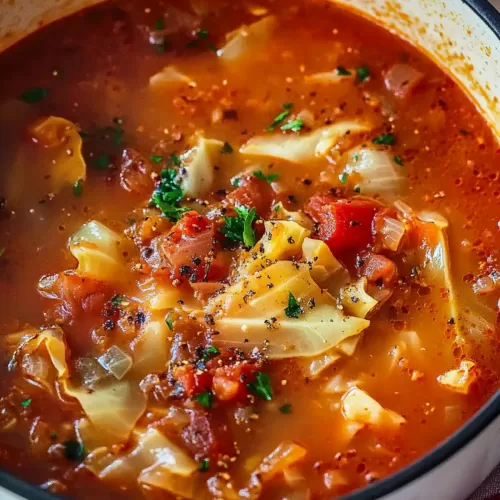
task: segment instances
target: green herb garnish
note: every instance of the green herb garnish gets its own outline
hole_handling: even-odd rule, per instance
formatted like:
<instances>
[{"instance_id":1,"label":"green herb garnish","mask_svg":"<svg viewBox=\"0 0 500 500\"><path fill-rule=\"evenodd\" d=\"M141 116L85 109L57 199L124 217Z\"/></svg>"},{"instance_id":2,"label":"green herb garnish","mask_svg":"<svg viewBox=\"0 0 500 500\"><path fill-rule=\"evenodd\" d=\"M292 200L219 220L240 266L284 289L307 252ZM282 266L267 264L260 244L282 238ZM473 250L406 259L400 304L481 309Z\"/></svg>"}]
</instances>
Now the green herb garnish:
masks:
<instances>
[{"instance_id":1,"label":"green herb garnish","mask_svg":"<svg viewBox=\"0 0 500 500\"><path fill-rule=\"evenodd\" d=\"M165 318L165 322L167 325L170 331L173 331L173 321L170 316L170 312Z\"/></svg>"},{"instance_id":2,"label":"green herb garnish","mask_svg":"<svg viewBox=\"0 0 500 500\"><path fill-rule=\"evenodd\" d=\"M223 154L230 154L234 152L233 148L230 143L226 142L225 141L223 145L221 148L220 153Z\"/></svg>"},{"instance_id":3,"label":"green herb garnish","mask_svg":"<svg viewBox=\"0 0 500 500\"><path fill-rule=\"evenodd\" d=\"M108 169L110 164L112 163L109 155L105 154L102 154L94 158L92 158L90 163L96 168L101 169Z\"/></svg>"},{"instance_id":4,"label":"green herb garnish","mask_svg":"<svg viewBox=\"0 0 500 500\"><path fill-rule=\"evenodd\" d=\"M207 29L206 28L202 28L196 32L196 36L201 40L206 40L208 37L209 33Z\"/></svg>"},{"instance_id":5,"label":"green herb garnish","mask_svg":"<svg viewBox=\"0 0 500 500\"><path fill-rule=\"evenodd\" d=\"M364 66L356 68L356 70L357 80L361 83L365 82L368 79L370 75L370 71L368 67Z\"/></svg>"},{"instance_id":6,"label":"green herb garnish","mask_svg":"<svg viewBox=\"0 0 500 500\"><path fill-rule=\"evenodd\" d=\"M83 179L80 179L76 181L73 186L73 195L76 197L81 197L83 193L83 183L84 183Z\"/></svg>"},{"instance_id":7,"label":"green herb garnish","mask_svg":"<svg viewBox=\"0 0 500 500\"><path fill-rule=\"evenodd\" d=\"M394 161L397 165L402 166L404 166L403 159L399 156L394 156Z\"/></svg>"},{"instance_id":8,"label":"green herb garnish","mask_svg":"<svg viewBox=\"0 0 500 500\"><path fill-rule=\"evenodd\" d=\"M293 120L292 120L285 124L281 126L281 130L284 131L290 130L294 132L298 132L305 126L301 117L299 117Z\"/></svg>"},{"instance_id":9,"label":"green herb garnish","mask_svg":"<svg viewBox=\"0 0 500 500\"><path fill-rule=\"evenodd\" d=\"M184 192L179 183L177 170L173 169L163 169L161 173L161 179L160 183L153 193L151 200L151 205L159 208L162 212L164 216L175 222L181 218L182 214L190 209L186 207L179 207L178 204L184 197Z\"/></svg>"},{"instance_id":10,"label":"green herb garnish","mask_svg":"<svg viewBox=\"0 0 500 500\"><path fill-rule=\"evenodd\" d=\"M373 144L382 145L392 145L396 142L395 136L391 133L385 133L387 134L382 134L372 140Z\"/></svg>"},{"instance_id":11,"label":"green herb garnish","mask_svg":"<svg viewBox=\"0 0 500 500\"><path fill-rule=\"evenodd\" d=\"M361 187L359 186L355 186L354 190L356 193L360 193L361 189Z\"/></svg>"},{"instance_id":12,"label":"green herb garnish","mask_svg":"<svg viewBox=\"0 0 500 500\"><path fill-rule=\"evenodd\" d=\"M342 173L339 177L339 179L342 184L346 184L348 175L347 173Z\"/></svg>"},{"instance_id":13,"label":"green herb garnish","mask_svg":"<svg viewBox=\"0 0 500 500\"><path fill-rule=\"evenodd\" d=\"M247 388L251 391L250 392L259 397L268 401L272 401L272 388L270 378L268 374L263 372L256 372L255 377L255 381L247 384Z\"/></svg>"},{"instance_id":14,"label":"green herb garnish","mask_svg":"<svg viewBox=\"0 0 500 500\"><path fill-rule=\"evenodd\" d=\"M292 318L298 318L300 314L304 314L304 311L300 304L291 292L289 292L288 305L284 310L287 317Z\"/></svg>"},{"instance_id":15,"label":"green herb garnish","mask_svg":"<svg viewBox=\"0 0 500 500\"><path fill-rule=\"evenodd\" d=\"M352 73L343 66L339 66L336 68L336 72L338 76L350 76Z\"/></svg>"},{"instance_id":16,"label":"green herb garnish","mask_svg":"<svg viewBox=\"0 0 500 500\"><path fill-rule=\"evenodd\" d=\"M253 222L257 219L256 209L254 207L250 210L244 206L239 207L234 207L237 215L232 217L224 216L225 223L221 228L221 232L230 240L243 243L245 246L250 247L254 246L256 241L256 233L252 226Z\"/></svg>"},{"instance_id":17,"label":"green herb garnish","mask_svg":"<svg viewBox=\"0 0 500 500\"><path fill-rule=\"evenodd\" d=\"M85 450L82 444L77 441L73 440L68 440L63 443L64 449L64 454L67 459L80 462L85 458Z\"/></svg>"},{"instance_id":18,"label":"green herb garnish","mask_svg":"<svg viewBox=\"0 0 500 500\"><path fill-rule=\"evenodd\" d=\"M241 179L239 178L235 178L231 181L231 185L236 186L234 187L238 187L241 181Z\"/></svg>"},{"instance_id":19,"label":"green herb garnish","mask_svg":"<svg viewBox=\"0 0 500 500\"><path fill-rule=\"evenodd\" d=\"M32 399L27 399L23 401L22 400L21 405L23 407L27 407L31 405L32 401Z\"/></svg>"},{"instance_id":20,"label":"green herb garnish","mask_svg":"<svg viewBox=\"0 0 500 500\"><path fill-rule=\"evenodd\" d=\"M211 43L207 45L209 46L208 47L211 52L216 53L217 53L217 46L216 48L215 44Z\"/></svg>"},{"instance_id":21,"label":"green herb garnish","mask_svg":"<svg viewBox=\"0 0 500 500\"><path fill-rule=\"evenodd\" d=\"M210 464L209 459L205 458L201 460L200 461L198 465L198 470L201 472L207 472L209 469Z\"/></svg>"},{"instance_id":22,"label":"green herb garnish","mask_svg":"<svg viewBox=\"0 0 500 500\"><path fill-rule=\"evenodd\" d=\"M39 102L43 100L47 96L48 92L46 88L40 87L34 87L24 91L20 96L20 99L25 102L30 104L34 104Z\"/></svg>"},{"instance_id":23,"label":"green herb garnish","mask_svg":"<svg viewBox=\"0 0 500 500\"><path fill-rule=\"evenodd\" d=\"M288 414L292 413L292 404L288 403L283 405L280 408L280 412L284 414Z\"/></svg>"},{"instance_id":24,"label":"green herb garnish","mask_svg":"<svg viewBox=\"0 0 500 500\"><path fill-rule=\"evenodd\" d=\"M171 154L169 157L168 161L168 165L171 166L176 166L180 167L182 163L180 157L176 154Z\"/></svg>"},{"instance_id":25,"label":"green herb garnish","mask_svg":"<svg viewBox=\"0 0 500 500\"><path fill-rule=\"evenodd\" d=\"M274 131L276 127L282 123L290 114L291 108L292 110L293 104L291 103L284 103L283 105L284 111L283 111L277 115L276 116L271 124L267 127L267 131L271 131L270 132Z\"/></svg>"},{"instance_id":26,"label":"green herb garnish","mask_svg":"<svg viewBox=\"0 0 500 500\"><path fill-rule=\"evenodd\" d=\"M211 390L207 390L205 391L200 393L196 395L194 399L202 406L206 408L211 408L213 403L213 394Z\"/></svg>"},{"instance_id":27,"label":"green herb garnish","mask_svg":"<svg viewBox=\"0 0 500 500\"><path fill-rule=\"evenodd\" d=\"M150 158L153 163L157 164L162 162L163 160L163 156L159 155L151 155L151 157Z\"/></svg>"},{"instance_id":28,"label":"green herb garnish","mask_svg":"<svg viewBox=\"0 0 500 500\"><path fill-rule=\"evenodd\" d=\"M113 308L119 308L121 304L125 299L123 295L122 295L116 294L118 295L114 295L111 299L110 302Z\"/></svg>"},{"instance_id":29,"label":"green herb garnish","mask_svg":"<svg viewBox=\"0 0 500 500\"><path fill-rule=\"evenodd\" d=\"M203 349L202 358L204 361L208 361L214 357L218 356L220 354L220 350L216 347L212 345L208 345L210 346L207 346Z\"/></svg>"},{"instance_id":30,"label":"green herb garnish","mask_svg":"<svg viewBox=\"0 0 500 500\"><path fill-rule=\"evenodd\" d=\"M155 21L154 29L157 30L164 30L165 28L165 26L164 19L160 18Z\"/></svg>"},{"instance_id":31,"label":"green herb garnish","mask_svg":"<svg viewBox=\"0 0 500 500\"><path fill-rule=\"evenodd\" d=\"M90 135L86 132L82 130L79 130L78 133L82 139L86 139L90 137Z\"/></svg>"},{"instance_id":32,"label":"green herb garnish","mask_svg":"<svg viewBox=\"0 0 500 500\"><path fill-rule=\"evenodd\" d=\"M266 175L261 171L263 170L258 170L253 172L253 176L257 178L258 179L268 182L270 184L276 181L280 176L279 174L270 174Z\"/></svg>"}]
</instances>

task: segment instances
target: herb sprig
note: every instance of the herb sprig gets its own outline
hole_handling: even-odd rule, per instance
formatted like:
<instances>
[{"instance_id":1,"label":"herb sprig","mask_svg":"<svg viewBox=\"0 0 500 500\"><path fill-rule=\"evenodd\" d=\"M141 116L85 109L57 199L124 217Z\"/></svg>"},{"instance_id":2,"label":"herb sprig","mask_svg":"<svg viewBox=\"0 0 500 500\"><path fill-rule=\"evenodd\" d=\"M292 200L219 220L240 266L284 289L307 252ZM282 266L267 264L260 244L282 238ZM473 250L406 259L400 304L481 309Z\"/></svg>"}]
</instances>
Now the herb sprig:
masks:
<instances>
[{"instance_id":1,"label":"herb sprig","mask_svg":"<svg viewBox=\"0 0 500 500\"><path fill-rule=\"evenodd\" d=\"M276 115L271 124L267 127L267 131L271 132L275 130L277 126L281 124L290 114L293 104L291 103L284 103L283 105L284 111L283 111Z\"/></svg>"},{"instance_id":2,"label":"herb sprig","mask_svg":"<svg viewBox=\"0 0 500 500\"><path fill-rule=\"evenodd\" d=\"M237 215L232 217L224 216L225 223L220 230L227 238L233 241L243 243L245 246L250 247L254 246L256 242L256 233L252 226L254 221L257 220L257 215L255 207L249 210L245 205L240 207L234 207Z\"/></svg>"},{"instance_id":3,"label":"herb sprig","mask_svg":"<svg viewBox=\"0 0 500 500\"><path fill-rule=\"evenodd\" d=\"M304 314L304 311L299 302L290 291L289 293L288 304L284 311L285 311L286 316L290 318L298 318L300 314Z\"/></svg>"},{"instance_id":4,"label":"herb sprig","mask_svg":"<svg viewBox=\"0 0 500 500\"><path fill-rule=\"evenodd\" d=\"M160 209L165 217L174 222L178 221L181 218L182 214L190 209L186 207L181 207L177 204L184 198L184 192L179 182L177 169L163 169L161 173L161 179L160 183L153 193L151 200L151 205Z\"/></svg>"},{"instance_id":5,"label":"herb sprig","mask_svg":"<svg viewBox=\"0 0 500 500\"><path fill-rule=\"evenodd\" d=\"M248 383L247 386L250 392L259 397L268 401L272 401L273 393L270 378L268 374L264 372L256 372L255 377L255 381Z\"/></svg>"},{"instance_id":6,"label":"herb sprig","mask_svg":"<svg viewBox=\"0 0 500 500\"><path fill-rule=\"evenodd\" d=\"M267 175L262 172L262 170L257 170L253 172L253 176L258 179L265 181L271 184L277 180L279 179L280 175L278 174L269 174Z\"/></svg>"}]
</instances>

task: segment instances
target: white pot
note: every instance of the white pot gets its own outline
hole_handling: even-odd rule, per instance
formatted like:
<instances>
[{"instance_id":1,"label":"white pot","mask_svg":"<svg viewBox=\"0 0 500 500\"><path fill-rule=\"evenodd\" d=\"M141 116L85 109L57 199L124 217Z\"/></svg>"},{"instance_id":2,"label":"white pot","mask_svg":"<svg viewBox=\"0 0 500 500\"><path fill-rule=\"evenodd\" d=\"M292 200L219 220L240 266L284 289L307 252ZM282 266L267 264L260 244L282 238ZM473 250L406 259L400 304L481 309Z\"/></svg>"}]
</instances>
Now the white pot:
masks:
<instances>
[{"instance_id":1,"label":"white pot","mask_svg":"<svg viewBox=\"0 0 500 500\"><path fill-rule=\"evenodd\" d=\"M358 11L389 28L422 49L462 85L489 122L498 137L500 137L500 67L500 14L485 0L354 0L332 0ZM478 414L447 440L422 458L394 475L347 496L344 500L465 500L500 462L500 391ZM0 0L0 52L39 27L102 0ZM53 500L55 497L0 471L0 500ZM500 7L500 0L493 1Z\"/></svg>"}]
</instances>

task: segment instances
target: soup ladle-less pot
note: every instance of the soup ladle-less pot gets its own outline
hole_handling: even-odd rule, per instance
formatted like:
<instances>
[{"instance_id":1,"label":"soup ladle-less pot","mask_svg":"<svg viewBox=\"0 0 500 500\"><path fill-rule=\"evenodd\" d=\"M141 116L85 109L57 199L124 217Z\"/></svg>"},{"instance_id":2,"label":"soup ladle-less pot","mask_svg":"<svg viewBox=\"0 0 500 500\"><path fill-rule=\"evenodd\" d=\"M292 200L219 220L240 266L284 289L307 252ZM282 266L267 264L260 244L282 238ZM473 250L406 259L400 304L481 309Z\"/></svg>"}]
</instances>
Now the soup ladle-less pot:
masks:
<instances>
[{"instance_id":1,"label":"soup ladle-less pot","mask_svg":"<svg viewBox=\"0 0 500 500\"><path fill-rule=\"evenodd\" d=\"M406 0L399 2L392 0L331 0L353 10L396 33L425 52L458 82L474 102L490 125L496 136L500 136L500 14L485 0ZM344 500L465 500L500 462L500 391L470 420L451 437L417 461L391 476L347 496ZM103 0L0 0L0 53L42 26ZM57 497L0 470L0 499L5 500L53 500Z\"/></svg>"}]
</instances>

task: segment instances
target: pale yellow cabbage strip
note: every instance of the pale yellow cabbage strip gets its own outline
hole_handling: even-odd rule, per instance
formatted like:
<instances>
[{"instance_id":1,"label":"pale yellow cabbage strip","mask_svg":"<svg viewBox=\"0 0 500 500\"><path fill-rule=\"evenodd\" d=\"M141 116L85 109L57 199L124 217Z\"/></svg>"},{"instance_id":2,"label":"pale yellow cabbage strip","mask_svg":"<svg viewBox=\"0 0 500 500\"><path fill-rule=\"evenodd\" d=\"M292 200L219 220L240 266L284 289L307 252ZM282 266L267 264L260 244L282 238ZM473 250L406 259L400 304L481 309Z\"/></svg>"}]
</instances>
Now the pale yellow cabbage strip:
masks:
<instances>
[{"instance_id":1,"label":"pale yellow cabbage strip","mask_svg":"<svg viewBox=\"0 0 500 500\"><path fill-rule=\"evenodd\" d=\"M467 360L462 361L457 369L453 369L437 377L439 383L448 389L464 395L468 394L471 386L478 378L478 372L474 362Z\"/></svg>"}]
</instances>

